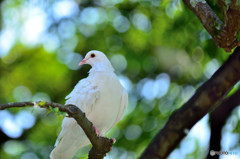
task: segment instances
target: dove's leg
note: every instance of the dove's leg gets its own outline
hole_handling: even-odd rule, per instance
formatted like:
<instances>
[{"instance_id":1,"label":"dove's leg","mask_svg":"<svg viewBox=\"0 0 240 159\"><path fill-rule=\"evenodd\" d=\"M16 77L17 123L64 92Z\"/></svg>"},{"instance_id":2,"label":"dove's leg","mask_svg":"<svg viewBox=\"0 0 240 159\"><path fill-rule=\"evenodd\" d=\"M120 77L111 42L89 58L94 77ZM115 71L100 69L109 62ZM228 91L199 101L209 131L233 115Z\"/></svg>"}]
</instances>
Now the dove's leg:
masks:
<instances>
[{"instance_id":1,"label":"dove's leg","mask_svg":"<svg viewBox=\"0 0 240 159\"><path fill-rule=\"evenodd\" d=\"M93 126L95 130L95 133L99 136L100 136L100 132L94 124Z\"/></svg>"},{"instance_id":2,"label":"dove's leg","mask_svg":"<svg viewBox=\"0 0 240 159\"><path fill-rule=\"evenodd\" d=\"M93 126L95 130L95 132L98 136L102 136L100 134L100 132L94 124ZM116 141L116 139L114 138L111 138L113 141L114 144Z\"/></svg>"}]
</instances>

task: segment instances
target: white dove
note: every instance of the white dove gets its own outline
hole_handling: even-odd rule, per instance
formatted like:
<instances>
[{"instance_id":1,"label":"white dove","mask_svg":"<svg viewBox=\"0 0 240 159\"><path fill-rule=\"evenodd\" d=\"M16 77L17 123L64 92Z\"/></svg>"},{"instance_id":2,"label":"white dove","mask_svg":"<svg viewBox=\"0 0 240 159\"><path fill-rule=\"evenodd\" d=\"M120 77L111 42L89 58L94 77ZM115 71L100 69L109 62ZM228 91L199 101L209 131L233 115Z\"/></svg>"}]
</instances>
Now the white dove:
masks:
<instances>
[{"instance_id":1,"label":"white dove","mask_svg":"<svg viewBox=\"0 0 240 159\"><path fill-rule=\"evenodd\" d=\"M85 113L87 117L94 125L99 135L103 135L109 131L112 127L116 125L123 115L128 103L128 96L127 92L120 83L108 58L100 51L93 50L88 52L83 60L81 61L79 65L90 64L92 67L89 72L89 76L87 78L80 80L73 90L66 98L67 99L66 104L73 104L79 107ZM55 146L50 155L50 159L72 159L77 151L81 148L91 143L82 129L73 118L69 118L65 117L62 123L62 129L56 141Z\"/></svg>"}]
</instances>

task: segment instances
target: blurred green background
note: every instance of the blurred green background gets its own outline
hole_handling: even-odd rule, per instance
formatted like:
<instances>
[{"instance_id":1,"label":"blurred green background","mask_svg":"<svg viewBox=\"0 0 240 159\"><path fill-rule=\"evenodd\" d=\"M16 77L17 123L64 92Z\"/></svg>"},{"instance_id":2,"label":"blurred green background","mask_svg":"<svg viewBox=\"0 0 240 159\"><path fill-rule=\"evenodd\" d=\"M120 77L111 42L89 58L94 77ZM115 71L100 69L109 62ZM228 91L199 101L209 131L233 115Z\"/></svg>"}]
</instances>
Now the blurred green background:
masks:
<instances>
[{"instance_id":1,"label":"blurred green background","mask_svg":"<svg viewBox=\"0 0 240 159\"><path fill-rule=\"evenodd\" d=\"M120 80L129 93L129 104L124 117L108 134L109 137L114 137L118 140L114 145L113 149L105 158L118 159L135 159L141 154L159 130L164 126L170 115L191 97L197 88L217 70L229 55L217 47L211 37L203 27L195 15L179 0L145 0L141 1L133 0L97 0L93 1L83 0L6 0L0 2L1 9L0 22L0 103L24 101L36 101L41 100L52 101L64 104L66 95L68 95L79 80L87 76L90 66L79 67L78 64L87 52L91 50L100 50L107 55L115 69ZM62 118L52 113L47 114L45 109L30 108L10 109L0 111L0 159L47 159L52 149L59 132ZM195 125L188 135L170 155L169 159L194 158L205 158L208 152L210 132L208 121L210 116L206 115L202 120ZM239 133L233 133L239 120L240 112L238 107L229 119L223 132L222 149L239 151ZM86 157L90 147L87 147L77 153L76 158ZM217 13L222 17L218 6L215 0L210 4Z\"/></svg>"}]
</instances>

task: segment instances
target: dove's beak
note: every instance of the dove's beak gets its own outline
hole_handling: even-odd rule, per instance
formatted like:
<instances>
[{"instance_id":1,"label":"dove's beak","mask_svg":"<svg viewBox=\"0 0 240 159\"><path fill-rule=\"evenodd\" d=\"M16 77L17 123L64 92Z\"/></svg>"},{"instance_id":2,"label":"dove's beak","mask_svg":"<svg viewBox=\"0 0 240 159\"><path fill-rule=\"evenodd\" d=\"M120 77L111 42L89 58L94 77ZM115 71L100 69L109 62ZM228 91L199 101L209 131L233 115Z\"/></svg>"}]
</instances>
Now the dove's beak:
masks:
<instances>
[{"instance_id":1,"label":"dove's beak","mask_svg":"<svg viewBox=\"0 0 240 159\"><path fill-rule=\"evenodd\" d=\"M79 64L79 66L80 66L86 63L86 61L90 58L86 58L82 60Z\"/></svg>"}]
</instances>

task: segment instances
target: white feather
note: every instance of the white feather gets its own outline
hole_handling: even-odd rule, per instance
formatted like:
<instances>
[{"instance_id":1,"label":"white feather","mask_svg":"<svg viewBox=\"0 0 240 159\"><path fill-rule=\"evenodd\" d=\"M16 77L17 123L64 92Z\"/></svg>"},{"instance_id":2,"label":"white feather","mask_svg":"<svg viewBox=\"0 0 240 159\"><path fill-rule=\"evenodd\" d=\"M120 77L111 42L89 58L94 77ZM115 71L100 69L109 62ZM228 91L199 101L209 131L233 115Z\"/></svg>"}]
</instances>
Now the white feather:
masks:
<instances>
[{"instance_id":1,"label":"white feather","mask_svg":"<svg viewBox=\"0 0 240 159\"><path fill-rule=\"evenodd\" d=\"M91 56L89 54L93 52L96 54L96 58L88 60L92 67L89 76L85 79L80 80L73 90L66 98L67 99L66 104L73 104L79 107L82 111L86 113L87 118L95 125L100 132L101 135L103 135L113 127L122 117L127 105L128 101L128 96L126 90L123 88L114 72L114 70L106 56L102 53L98 51L92 51L86 55L86 58ZM91 143L81 128L74 119L65 117L62 123L62 130L59 135L54 148L50 155L50 159L69 159L73 158L76 152L81 148Z\"/></svg>"}]
</instances>

